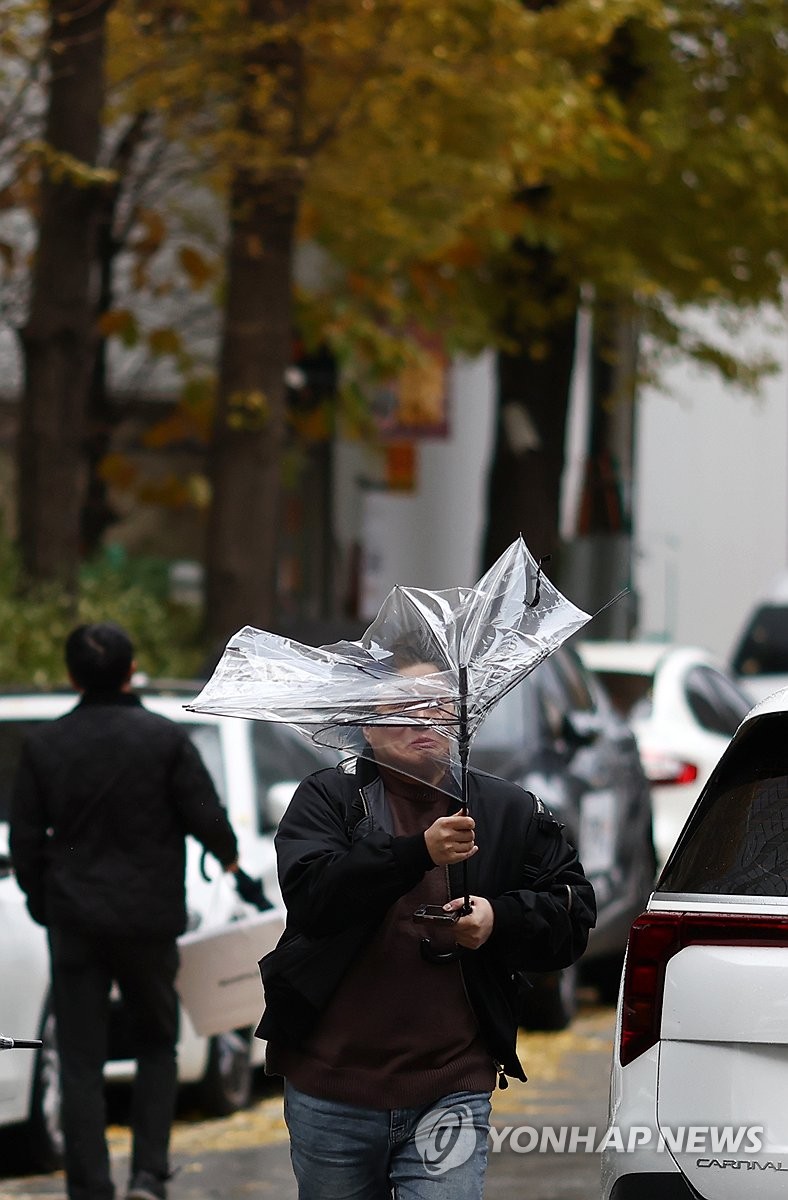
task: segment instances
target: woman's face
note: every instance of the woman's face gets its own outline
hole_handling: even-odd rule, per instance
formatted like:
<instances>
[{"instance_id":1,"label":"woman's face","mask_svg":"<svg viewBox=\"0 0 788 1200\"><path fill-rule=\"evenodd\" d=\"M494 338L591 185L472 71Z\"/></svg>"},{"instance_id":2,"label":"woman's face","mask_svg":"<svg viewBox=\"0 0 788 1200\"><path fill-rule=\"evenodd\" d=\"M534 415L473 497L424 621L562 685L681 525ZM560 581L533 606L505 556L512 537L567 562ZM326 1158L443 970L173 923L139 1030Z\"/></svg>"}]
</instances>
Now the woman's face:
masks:
<instances>
[{"instance_id":1,"label":"woman's face","mask_svg":"<svg viewBox=\"0 0 788 1200\"><path fill-rule=\"evenodd\" d=\"M430 708L423 709L425 724L389 725L368 726L363 729L364 736L372 750L379 765L387 766L426 783L433 783L442 778L446 770L450 751L450 740L430 724ZM416 663L400 669L400 675L417 676L437 673L438 669L433 663ZM409 718L419 718L419 710L415 709L408 712Z\"/></svg>"}]
</instances>

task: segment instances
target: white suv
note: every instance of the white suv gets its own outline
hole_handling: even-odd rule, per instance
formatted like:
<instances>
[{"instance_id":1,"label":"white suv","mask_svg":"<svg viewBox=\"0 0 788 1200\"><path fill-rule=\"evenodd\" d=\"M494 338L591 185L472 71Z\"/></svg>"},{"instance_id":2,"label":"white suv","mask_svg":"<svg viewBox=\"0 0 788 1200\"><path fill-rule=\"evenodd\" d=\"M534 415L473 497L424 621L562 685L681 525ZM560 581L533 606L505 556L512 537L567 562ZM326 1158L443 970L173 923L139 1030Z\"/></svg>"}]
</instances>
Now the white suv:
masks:
<instances>
[{"instance_id":1,"label":"white suv","mask_svg":"<svg viewBox=\"0 0 788 1200\"><path fill-rule=\"evenodd\" d=\"M631 929L619 1003L611 1085L611 1120L603 1162L603 1200L741 1200L742 1196L772 1200L785 1197L788 1174L788 1108L785 1103L788 1057L788 689L763 701L747 715L713 772L683 830L645 911Z\"/></svg>"},{"instance_id":2,"label":"white suv","mask_svg":"<svg viewBox=\"0 0 788 1200\"><path fill-rule=\"evenodd\" d=\"M57 1166L63 1149L59 1117L59 1071L49 999L48 956L45 931L30 919L8 858L8 815L11 789L22 741L34 724L60 716L77 702L73 693L0 695L0 930L0 1035L20 1039L44 1039L41 1051L17 1049L0 1053L0 1126L21 1124L30 1167L49 1168ZM266 894L275 905L281 905L272 836L279 818L297 784L306 774L337 759L331 752L322 752L285 726L186 712L182 706L200 690L196 687L181 694L141 693L145 707L184 724L208 767L238 838L240 864L247 873L262 880ZM263 1063L264 1044L252 1038L250 1030L233 1030L209 1039L197 1036L184 1010L178 1052L180 1082L196 1085L204 1111L220 1116L244 1105L249 1097L252 1067ZM215 923L249 910L213 858L204 862L200 845L188 838L187 887L190 927ZM130 1081L135 1064L127 1057L122 1006L113 1008L107 1076L110 1081Z\"/></svg>"}]
</instances>

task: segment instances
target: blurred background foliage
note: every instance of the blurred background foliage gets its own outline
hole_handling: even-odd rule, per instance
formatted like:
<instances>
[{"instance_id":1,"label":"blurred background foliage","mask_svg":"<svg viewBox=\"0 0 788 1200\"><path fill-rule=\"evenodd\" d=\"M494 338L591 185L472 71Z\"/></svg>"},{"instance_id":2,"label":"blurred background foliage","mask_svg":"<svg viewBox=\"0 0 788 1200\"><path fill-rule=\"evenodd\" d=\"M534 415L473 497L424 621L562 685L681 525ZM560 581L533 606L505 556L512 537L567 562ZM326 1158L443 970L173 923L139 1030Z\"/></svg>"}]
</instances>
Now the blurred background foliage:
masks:
<instances>
[{"instance_id":1,"label":"blurred background foliage","mask_svg":"<svg viewBox=\"0 0 788 1200\"><path fill-rule=\"evenodd\" d=\"M578 312L592 321L582 535L626 540L631 534L632 433L638 387L678 354L751 386L774 364L750 355L743 339L718 339L718 317L782 303L788 195L785 10L776 0L290 0L7 0L0 8L0 332L13 331L23 369L15 477L18 550L27 579L60 584L73 605L85 603L86 563L118 534L119 508L192 509L205 573L204 638L213 647L245 623L271 627L286 609L335 618L346 593L329 572L303 572L303 594L284 596L283 536L290 498L307 476L330 478L332 439L375 438L374 395L423 365L426 345L437 363L488 348L496 354L496 423L481 568L518 534L562 560L558 513ZM197 467L148 475L113 443L125 395L169 398L145 439L148 451L186 446L202 456ZM309 354L331 357L336 381L307 402L287 379ZM329 565L336 533L330 511L312 537ZM696 331L687 310L716 317Z\"/></svg>"},{"instance_id":2,"label":"blurred background foliage","mask_svg":"<svg viewBox=\"0 0 788 1200\"><path fill-rule=\"evenodd\" d=\"M191 607L174 603L168 597L168 565L160 560L107 553L82 565L77 592L73 599L56 584L28 584L23 581L18 555L7 536L0 532L0 625L7 634L0 641L0 681L40 688L69 685L63 662L63 644L70 630L82 622L115 621L127 629L135 643L138 671L157 679L195 678L205 662L199 632L199 616Z\"/></svg>"}]
</instances>

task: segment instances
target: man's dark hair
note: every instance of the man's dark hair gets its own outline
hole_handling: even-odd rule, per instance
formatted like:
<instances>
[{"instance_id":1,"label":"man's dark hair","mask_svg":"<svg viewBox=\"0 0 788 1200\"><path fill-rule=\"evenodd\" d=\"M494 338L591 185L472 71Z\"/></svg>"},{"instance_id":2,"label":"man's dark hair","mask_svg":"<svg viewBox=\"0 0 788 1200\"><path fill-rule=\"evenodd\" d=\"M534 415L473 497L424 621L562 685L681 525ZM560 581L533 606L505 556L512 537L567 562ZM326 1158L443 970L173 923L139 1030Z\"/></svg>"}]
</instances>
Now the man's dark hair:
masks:
<instances>
[{"instance_id":1,"label":"man's dark hair","mask_svg":"<svg viewBox=\"0 0 788 1200\"><path fill-rule=\"evenodd\" d=\"M134 655L134 647L127 633L120 627L111 623L83 624L70 632L65 645L65 659L71 678L78 687L86 691L99 691L108 692L119 691L129 678Z\"/></svg>"}]
</instances>

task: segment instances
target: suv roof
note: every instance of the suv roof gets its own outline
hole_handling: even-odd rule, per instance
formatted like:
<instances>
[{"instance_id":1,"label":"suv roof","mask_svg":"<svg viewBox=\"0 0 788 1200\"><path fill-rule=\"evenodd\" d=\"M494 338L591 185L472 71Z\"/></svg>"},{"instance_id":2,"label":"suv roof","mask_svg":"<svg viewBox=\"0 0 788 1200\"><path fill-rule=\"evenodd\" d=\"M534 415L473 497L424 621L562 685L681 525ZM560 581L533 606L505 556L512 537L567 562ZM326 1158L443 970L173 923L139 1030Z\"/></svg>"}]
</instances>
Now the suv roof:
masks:
<instances>
[{"instance_id":1,"label":"suv roof","mask_svg":"<svg viewBox=\"0 0 788 1200\"><path fill-rule=\"evenodd\" d=\"M79 695L71 689L40 691L3 689L0 693L0 719L42 719L67 712L79 702ZM165 689L134 689L136 693L145 705L157 711L170 713L177 712L178 718L188 722L198 720L203 724L226 719L210 714L192 714L184 707L188 700L198 693L190 685L181 692Z\"/></svg>"}]
</instances>

